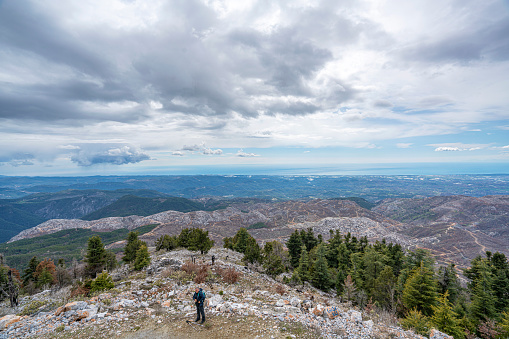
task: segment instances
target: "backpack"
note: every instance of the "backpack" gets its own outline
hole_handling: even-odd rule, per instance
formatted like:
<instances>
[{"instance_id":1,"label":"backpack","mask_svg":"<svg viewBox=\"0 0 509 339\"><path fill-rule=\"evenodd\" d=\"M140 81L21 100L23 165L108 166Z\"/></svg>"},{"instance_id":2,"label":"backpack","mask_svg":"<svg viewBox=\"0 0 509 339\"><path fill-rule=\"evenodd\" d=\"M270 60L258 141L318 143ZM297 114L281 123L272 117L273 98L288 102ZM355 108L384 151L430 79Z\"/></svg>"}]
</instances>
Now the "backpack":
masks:
<instances>
[{"instance_id":1,"label":"backpack","mask_svg":"<svg viewBox=\"0 0 509 339\"><path fill-rule=\"evenodd\" d=\"M205 301L206 298L206 294L205 291L202 290L198 292L201 293Z\"/></svg>"}]
</instances>

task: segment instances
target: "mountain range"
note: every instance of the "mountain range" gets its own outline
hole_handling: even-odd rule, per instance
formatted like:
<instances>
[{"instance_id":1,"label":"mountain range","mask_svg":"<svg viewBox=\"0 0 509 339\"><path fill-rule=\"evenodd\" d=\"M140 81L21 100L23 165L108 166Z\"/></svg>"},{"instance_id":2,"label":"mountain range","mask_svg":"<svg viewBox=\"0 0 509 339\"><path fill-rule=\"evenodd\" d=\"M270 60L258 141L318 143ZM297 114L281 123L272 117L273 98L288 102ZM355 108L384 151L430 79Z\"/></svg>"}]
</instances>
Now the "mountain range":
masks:
<instances>
[{"instance_id":1,"label":"mountain range","mask_svg":"<svg viewBox=\"0 0 509 339\"><path fill-rule=\"evenodd\" d=\"M509 255L509 196L491 196L479 197L458 196L386 199L380 202L370 210L362 207L353 201L334 199L317 199L306 201L292 200L281 202L275 202L253 199L242 199L230 201L228 206L214 210L197 210L186 212L171 210L145 216L134 215L102 218L95 220L67 219L53 219L19 233L8 245L11 249L16 246L17 240L33 238L65 230L80 228L102 232L109 232L119 229L133 229L146 225L158 225L152 230L139 237L151 245L163 234L178 235L183 228L201 228L209 231L210 237L221 247L223 237L231 237L242 227L248 228L250 233L261 243L273 240L286 241L291 233L296 230L310 228L327 239L331 231L339 230L343 234L350 233L357 237L365 236L372 241L385 239L390 242L398 243L408 249L422 248L429 249L441 263L452 262L464 267L476 256L488 250L493 252L499 251ZM208 198L197 201L204 207L211 204ZM124 247L122 241L109 246ZM129 197L128 201L146 201ZM213 200L216 205L219 201Z\"/></svg>"}]
</instances>

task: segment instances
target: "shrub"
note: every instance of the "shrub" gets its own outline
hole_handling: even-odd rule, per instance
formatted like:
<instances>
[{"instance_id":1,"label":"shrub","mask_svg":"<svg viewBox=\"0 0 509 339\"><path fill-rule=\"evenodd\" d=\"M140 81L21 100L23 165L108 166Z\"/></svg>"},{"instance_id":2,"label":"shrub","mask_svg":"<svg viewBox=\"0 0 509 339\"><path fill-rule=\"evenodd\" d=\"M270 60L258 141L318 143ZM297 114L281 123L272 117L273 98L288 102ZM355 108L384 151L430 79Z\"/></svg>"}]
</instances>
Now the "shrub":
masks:
<instances>
[{"instance_id":1,"label":"shrub","mask_svg":"<svg viewBox=\"0 0 509 339\"><path fill-rule=\"evenodd\" d=\"M287 292L284 286L280 284L277 284L275 290L276 288L276 293L281 294L279 295L283 295Z\"/></svg>"},{"instance_id":2,"label":"shrub","mask_svg":"<svg viewBox=\"0 0 509 339\"><path fill-rule=\"evenodd\" d=\"M35 313L40 309L45 306L48 302L43 300L34 300L28 305L27 305L19 315L21 316L25 316L30 315Z\"/></svg>"},{"instance_id":3,"label":"shrub","mask_svg":"<svg viewBox=\"0 0 509 339\"><path fill-rule=\"evenodd\" d=\"M195 283L199 284L204 283L206 279L208 276L208 265L201 265L198 270L198 272L193 280Z\"/></svg>"},{"instance_id":4,"label":"shrub","mask_svg":"<svg viewBox=\"0 0 509 339\"><path fill-rule=\"evenodd\" d=\"M188 274L193 276L197 274L199 270L199 265L191 262L192 261L187 261L181 266L181 270L187 273Z\"/></svg>"},{"instance_id":5,"label":"shrub","mask_svg":"<svg viewBox=\"0 0 509 339\"><path fill-rule=\"evenodd\" d=\"M234 268L229 268L225 270L221 269L218 270L219 275L222 277L223 281L227 283L232 284L236 283L240 278L241 273L236 271Z\"/></svg>"},{"instance_id":6,"label":"shrub","mask_svg":"<svg viewBox=\"0 0 509 339\"><path fill-rule=\"evenodd\" d=\"M91 286L91 292L108 290L115 286L113 282L112 277L105 271L102 272L102 273L98 275L96 279L92 281Z\"/></svg>"}]
</instances>

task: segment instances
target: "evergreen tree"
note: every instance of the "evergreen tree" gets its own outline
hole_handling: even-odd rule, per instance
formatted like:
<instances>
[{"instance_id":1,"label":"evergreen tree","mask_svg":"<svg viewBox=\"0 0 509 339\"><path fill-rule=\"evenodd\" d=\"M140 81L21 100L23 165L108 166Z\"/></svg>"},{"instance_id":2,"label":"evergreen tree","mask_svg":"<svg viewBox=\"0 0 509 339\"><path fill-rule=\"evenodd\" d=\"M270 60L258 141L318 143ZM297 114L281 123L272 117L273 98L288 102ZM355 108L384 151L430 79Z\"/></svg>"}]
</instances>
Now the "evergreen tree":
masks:
<instances>
[{"instance_id":1,"label":"evergreen tree","mask_svg":"<svg viewBox=\"0 0 509 339\"><path fill-rule=\"evenodd\" d=\"M259 253L261 252L260 247L256 241L251 235L248 239L247 244L245 251L244 256L242 260L246 263L252 263L260 261L261 254Z\"/></svg>"},{"instance_id":2,"label":"evergreen tree","mask_svg":"<svg viewBox=\"0 0 509 339\"><path fill-rule=\"evenodd\" d=\"M304 245L305 245L308 252L315 247L318 243L318 239L315 238L311 227L306 230L308 231L302 230L300 232L301 239Z\"/></svg>"},{"instance_id":3,"label":"evergreen tree","mask_svg":"<svg viewBox=\"0 0 509 339\"><path fill-rule=\"evenodd\" d=\"M136 255L134 263L134 269L138 271L142 269L150 264L150 257L147 246L143 241L137 252L136 251Z\"/></svg>"},{"instance_id":4,"label":"evergreen tree","mask_svg":"<svg viewBox=\"0 0 509 339\"><path fill-rule=\"evenodd\" d=\"M314 274L312 280L314 286L324 291L328 291L330 284L330 277L328 269L328 265L325 255L326 257L327 246L322 242L318 247L316 254L317 258L313 265L313 270Z\"/></svg>"},{"instance_id":5,"label":"evergreen tree","mask_svg":"<svg viewBox=\"0 0 509 339\"><path fill-rule=\"evenodd\" d=\"M113 288L115 286L113 282L112 277L105 271L104 271L98 275L97 278L92 281L91 286L91 292L108 290Z\"/></svg>"},{"instance_id":6,"label":"evergreen tree","mask_svg":"<svg viewBox=\"0 0 509 339\"><path fill-rule=\"evenodd\" d=\"M479 265L477 273L477 278L474 282L471 309L472 316L479 321L484 321L495 318L496 313L495 305L496 299L493 290L493 279L490 267L488 265L486 260L482 260Z\"/></svg>"},{"instance_id":7,"label":"evergreen tree","mask_svg":"<svg viewBox=\"0 0 509 339\"><path fill-rule=\"evenodd\" d=\"M100 237L98 236L93 236L88 239L87 248L87 252L85 257L86 267L85 266L86 275L93 278L100 272L104 269L106 262L106 251Z\"/></svg>"},{"instance_id":8,"label":"evergreen tree","mask_svg":"<svg viewBox=\"0 0 509 339\"><path fill-rule=\"evenodd\" d=\"M296 230L291 234L289 239L286 244L289 253L291 265L294 268L298 267L301 254L302 242L299 232Z\"/></svg>"},{"instance_id":9,"label":"evergreen tree","mask_svg":"<svg viewBox=\"0 0 509 339\"><path fill-rule=\"evenodd\" d=\"M426 267L422 261L420 266L414 269L404 285L404 289L402 295L402 300L405 307L410 310L415 308L416 310L420 311L427 316L431 315L437 298L437 283L435 279L433 271Z\"/></svg>"},{"instance_id":10,"label":"evergreen tree","mask_svg":"<svg viewBox=\"0 0 509 339\"><path fill-rule=\"evenodd\" d=\"M310 267L308 253L304 244L301 247L301 256L299 261L299 265L297 269L299 279L303 282L308 281L310 281L311 277L310 272Z\"/></svg>"},{"instance_id":11,"label":"evergreen tree","mask_svg":"<svg viewBox=\"0 0 509 339\"><path fill-rule=\"evenodd\" d=\"M245 252L248 242L250 235L245 228L240 228L239 230L233 238L233 250L234 250L241 253L245 253Z\"/></svg>"},{"instance_id":12,"label":"evergreen tree","mask_svg":"<svg viewBox=\"0 0 509 339\"><path fill-rule=\"evenodd\" d=\"M156 251L159 251L163 249L169 251L173 250L173 249L177 248L178 244L178 242L177 237L165 234L160 237L156 240L155 247L156 245Z\"/></svg>"},{"instance_id":13,"label":"evergreen tree","mask_svg":"<svg viewBox=\"0 0 509 339\"><path fill-rule=\"evenodd\" d=\"M427 336L430 329L430 323L429 318L422 314L422 312L416 309L410 310L405 318L401 320L401 326L405 329L413 329L415 332L424 336Z\"/></svg>"},{"instance_id":14,"label":"evergreen tree","mask_svg":"<svg viewBox=\"0 0 509 339\"><path fill-rule=\"evenodd\" d=\"M372 246L368 246L365 251L362 257L364 270L363 269L363 274L364 288L370 297L375 294L377 288L376 284L376 280L388 261L386 256L379 252Z\"/></svg>"},{"instance_id":15,"label":"evergreen tree","mask_svg":"<svg viewBox=\"0 0 509 339\"><path fill-rule=\"evenodd\" d=\"M31 280L35 285L36 281L36 277L34 275L39 264L39 261L38 261L36 256L33 256L27 266L23 272L22 278L23 282L23 283L26 287L29 283Z\"/></svg>"},{"instance_id":16,"label":"evergreen tree","mask_svg":"<svg viewBox=\"0 0 509 339\"><path fill-rule=\"evenodd\" d=\"M56 279L48 269L43 269L39 275L38 274L36 286L39 287L50 285L54 284L56 281Z\"/></svg>"},{"instance_id":17,"label":"evergreen tree","mask_svg":"<svg viewBox=\"0 0 509 339\"><path fill-rule=\"evenodd\" d=\"M284 252L283 247L281 243L277 241L273 241L266 243L263 249L263 266L265 270L265 273L273 277L274 277L284 272L286 268L284 263L288 260Z\"/></svg>"},{"instance_id":18,"label":"evergreen tree","mask_svg":"<svg viewBox=\"0 0 509 339\"><path fill-rule=\"evenodd\" d=\"M332 267L337 268L338 266L339 246L343 243L343 239L338 229L334 234L334 230L330 230L330 234L331 236L328 242L328 250L326 256L329 266L330 267Z\"/></svg>"},{"instance_id":19,"label":"evergreen tree","mask_svg":"<svg viewBox=\"0 0 509 339\"><path fill-rule=\"evenodd\" d=\"M141 245L141 240L138 239L138 232L134 231L132 231L128 233L127 238L127 243L124 249L124 255L122 258L123 261L128 264L134 262L136 255L137 250L138 250Z\"/></svg>"},{"instance_id":20,"label":"evergreen tree","mask_svg":"<svg viewBox=\"0 0 509 339\"><path fill-rule=\"evenodd\" d=\"M460 284L457 277L455 269L455 265L452 263L447 266L440 266L438 273L438 280L439 292L442 294L448 292L448 298L450 302L454 304L461 288Z\"/></svg>"},{"instance_id":21,"label":"evergreen tree","mask_svg":"<svg viewBox=\"0 0 509 339\"><path fill-rule=\"evenodd\" d=\"M498 312L501 312L505 310L509 310L509 263L507 258L504 253L496 252L491 258L490 262L491 262L493 277L493 291L496 298L495 306Z\"/></svg>"},{"instance_id":22,"label":"evergreen tree","mask_svg":"<svg viewBox=\"0 0 509 339\"><path fill-rule=\"evenodd\" d=\"M344 282L347 276L346 272L344 270L340 269L337 270L336 281L336 287L335 285L336 291L338 296L342 295L344 291Z\"/></svg>"},{"instance_id":23,"label":"evergreen tree","mask_svg":"<svg viewBox=\"0 0 509 339\"><path fill-rule=\"evenodd\" d=\"M233 241L232 237L226 237L224 238L223 239L223 248L225 248L233 250Z\"/></svg>"},{"instance_id":24,"label":"evergreen tree","mask_svg":"<svg viewBox=\"0 0 509 339\"><path fill-rule=\"evenodd\" d=\"M209 238L209 232L198 228L193 228L189 234L188 249L191 251L199 251L202 255L207 253L213 247L214 241Z\"/></svg>"},{"instance_id":25,"label":"evergreen tree","mask_svg":"<svg viewBox=\"0 0 509 339\"><path fill-rule=\"evenodd\" d=\"M505 337L509 338L509 311L505 312L504 311L501 315L501 319L499 323L499 326L502 333L500 334L507 336Z\"/></svg>"},{"instance_id":26,"label":"evergreen tree","mask_svg":"<svg viewBox=\"0 0 509 339\"><path fill-rule=\"evenodd\" d=\"M38 287L42 286L49 285L56 283L56 267L52 259L46 258L45 260L41 261L38 265L34 274L37 280L36 286Z\"/></svg>"},{"instance_id":27,"label":"evergreen tree","mask_svg":"<svg viewBox=\"0 0 509 339\"><path fill-rule=\"evenodd\" d=\"M448 291L446 289L445 293L440 296L438 300L438 306L433 306L434 313L431 320L432 324L439 330L444 333L451 335L456 339L460 339L464 338L464 334L459 325L459 320L455 317L457 316L453 310L449 301Z\"/></svg>"},{"instance_id":28,"label":"evergreen tree","mask_svg":"<svg viewBox=\"0 0 509 339\"><path fill-rule=\"evenodd\" d=\"M382 270L378 276L375 281L375 287L373 292L373 296L378 303L382 306L387 307L392 311L395 311L395 296L397 279L394 274L391 266L385 266Z\"/></svg>"},{"instance_id":29,"label":"evergreen tree","mask_svg":"<svg viewBox=\"0 0 509 339\"><path fill-rule=\"evenodd\" d=\"M111 251L106 251L105 254L105 266L108 271L112 271L114 269L118 266L118 262L117 262L115 253L114 253Z\"/></svg>"},{"instance_id":30,"label":"evergreen tree","mask_svg":"<svg viewBox=\"0 0 509 339\"><path fill-rule=\"evenodd\" d=\"M187 228L184 229L183 228L177 239L178 245L180 247L188 248L189 246L190 235L191 231Z\"/></svg>"}]
</instances>

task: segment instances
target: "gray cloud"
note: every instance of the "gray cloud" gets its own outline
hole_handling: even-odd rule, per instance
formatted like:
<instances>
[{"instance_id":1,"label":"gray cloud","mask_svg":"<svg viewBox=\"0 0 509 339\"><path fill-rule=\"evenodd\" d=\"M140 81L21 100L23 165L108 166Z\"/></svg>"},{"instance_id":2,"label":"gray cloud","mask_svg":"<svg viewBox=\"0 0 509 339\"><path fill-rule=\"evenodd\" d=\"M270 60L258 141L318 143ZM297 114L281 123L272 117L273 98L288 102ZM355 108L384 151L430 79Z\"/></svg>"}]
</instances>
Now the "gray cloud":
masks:
<instances>
[{"instance_id":1,"label":"gray cloud","mask_svg":"<svg viewBox=\"0 0 509 339\"><path fill-rule=\"evenodd\" d=\"M491 20L479 20L478 13L470 12L464 23L465 27L461 27L458 31L444 32L444 36L423 39L411 47L402 49L402 56L407 60L413 60L433 63L450 62L455 62L466 63L483 59L500 61L509 59L509 23L504 17L494 18ZM466 6L461 2L460 7Z\"/></svg>"},{"instance_id":2,"label":"gray cloud","mask_svg":"<svg viewBox=\"0 0 509 339\"><path fill-rule=\"evenodd\" d=\"M234 112L247 116L278 113L294 115L311 114L331 104L335 106L353 97L355 93L348 84L344 84L345 92L318 99L309 84L314 76L334 56L327 46L332 42L343 44L353 44L366 32L373 30L373 25L365 20L355 20L334 13L335 3L324 1L321 7L297 9L284 3L278 5L287 12L288 22L268 33L232 26L220 21L216 13L199 1L170 2L161 9L165 18L142 29L128 31L104 24L92 25L71 25L58 10L67 11L77 10L71 2L58 9L35 2L8 1L3 3L0 13L0 46L11 55L22 56L30 63L22 66L15 57L0 56L0 62L12 64L12 68L26 67L35 74L46 68L52 76L35 81L23 81L19 83L0 83L0 116L8 119L59 120L72 124L74 120L136 122L151 117L149 101L156 100L163 104L160 114L184 113L190 115L207 115L224 116ZM115 110L111 105L127 101L137 103L136 107ZM298 97L296 102L288 103L279 98L287 95ZM253 19L264 17L266 11L253 11ZM266 98L253 101L258 95ZM309 98L317 102L309 104ZM252 85L255 78L258 85Z\"/></svg>"},{"instance_id":3,"label":"gray cloud","mask_svg":"<svg viewBox=\"0 0 509 339\"><path fill-rule=\"evenodd\" d=\"M132 163L137 163L151 158L142 151L129 145L121 146L91 145L83 145L80 150L75 153L71 158L71 161L81 166L90 166L98 164L105 164L122 165Z\"/></svg>"}]
</instances>

